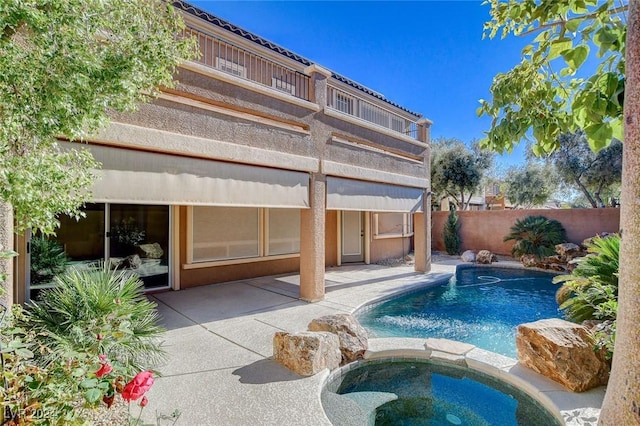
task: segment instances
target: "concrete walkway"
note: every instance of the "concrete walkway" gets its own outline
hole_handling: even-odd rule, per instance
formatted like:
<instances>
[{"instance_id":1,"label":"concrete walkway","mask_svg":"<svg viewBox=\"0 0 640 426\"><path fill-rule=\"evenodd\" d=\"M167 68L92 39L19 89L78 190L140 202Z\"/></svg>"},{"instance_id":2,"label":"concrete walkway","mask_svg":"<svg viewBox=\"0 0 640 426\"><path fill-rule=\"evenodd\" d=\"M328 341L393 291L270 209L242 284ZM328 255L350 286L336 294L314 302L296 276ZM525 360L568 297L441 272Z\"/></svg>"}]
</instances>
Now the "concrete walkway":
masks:
<instances>
[{"instance_id":1,"label":"concrete walkway","mask_svg":"<svg viewBox=\"0 0 640 426\"><path fill-rule=\"evenodd\" d=\"M435 260L431 274L416 274L411 266L386 267L375 265L362 265L328 268L326 272L326 298L322 301L311 304L299 300L299 276L294 274L264 277L157 294L150 298L157 302L163 325L167 329L165 346L169 355L168 363L157 368L162 374L148 394L149 402L143 413L145 424L172 424L172 420L162 418L177 410L181 413L176 425L279 425L330 425L320 403L319 392L328 372L307 378L298 376L271 360L273 335L277 331L295 332L304 330L312 319L329 314L351 312L366 302L432 280L441 279L454 272L457 261L441 257Z\"/></svg>"}]
</instances>

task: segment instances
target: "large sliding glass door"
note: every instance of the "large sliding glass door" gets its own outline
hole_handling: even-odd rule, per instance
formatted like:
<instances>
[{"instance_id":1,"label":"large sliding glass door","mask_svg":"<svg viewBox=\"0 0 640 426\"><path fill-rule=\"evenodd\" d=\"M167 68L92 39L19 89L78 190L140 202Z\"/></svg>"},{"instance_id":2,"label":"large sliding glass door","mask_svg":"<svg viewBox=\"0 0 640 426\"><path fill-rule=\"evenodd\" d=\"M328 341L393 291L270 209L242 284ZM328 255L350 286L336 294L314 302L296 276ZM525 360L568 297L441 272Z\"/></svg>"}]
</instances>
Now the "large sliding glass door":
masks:
<instances>
[{"instance_id":1,"label":"large sliding glass door","mask_svg":"<svg viewBox=\"0 0 640 426\"><path fill-rule=\"evenodd\" d=\"M29 296L35 300L42 289L54 286L54 277L70 268L83 269L93 268L104 261L110 268L130 270L139 276L147 289L169 287L170 221L170 206L121 204L88 204L84 209L86 216L78 220L65 216L60 217L61 224L56 236L48 237L34 235L29 242Z\"/></svg>"},{"instance_id":2,"label":"large sliding glass door","mask_svg":"<svg viewBox=\"0 0 640 426\"><path fill-rule=\"evenodd\" d=\"M169 206L132 205L128 204L109 204L109 231L107 235L109 243L108 260L110 266L134 271L143 281L147 289L167 286L169 278Z\"/></svg>"}]
</instances>

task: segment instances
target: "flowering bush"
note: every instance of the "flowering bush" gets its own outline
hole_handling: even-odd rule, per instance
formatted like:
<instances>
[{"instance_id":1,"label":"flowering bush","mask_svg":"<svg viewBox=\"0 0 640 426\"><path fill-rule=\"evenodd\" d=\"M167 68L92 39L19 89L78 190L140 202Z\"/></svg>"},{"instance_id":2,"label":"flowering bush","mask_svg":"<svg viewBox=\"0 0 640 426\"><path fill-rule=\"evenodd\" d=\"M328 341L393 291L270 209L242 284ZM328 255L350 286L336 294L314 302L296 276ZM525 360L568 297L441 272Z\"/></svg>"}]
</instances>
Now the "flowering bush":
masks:
<instances>
[{"instance_id":1,"label":"flowering bush","mask_svg":"<svg viewBox=\"0 0 640 426\"><path fill-rule=\"evenodd\" d=\"M43 293L42 302L24 309L16 305L11 314L0 323L4 367L2 373L5 385L1 390L4 403L4 419L6 425L39 424L62 424L66 425L85 424L80 408L96 408L102 404L111 407L118 395L129 403L137 401L141 409L149 403L145 395L154 382L152 371L148 368L164 357L157 338L163 330L156 324L158 318L154 305L142 295L142 284L138 278L126 273L100 269L95 271L71 271L57 280L57 287Z\"/></svg>"}]
</instances>

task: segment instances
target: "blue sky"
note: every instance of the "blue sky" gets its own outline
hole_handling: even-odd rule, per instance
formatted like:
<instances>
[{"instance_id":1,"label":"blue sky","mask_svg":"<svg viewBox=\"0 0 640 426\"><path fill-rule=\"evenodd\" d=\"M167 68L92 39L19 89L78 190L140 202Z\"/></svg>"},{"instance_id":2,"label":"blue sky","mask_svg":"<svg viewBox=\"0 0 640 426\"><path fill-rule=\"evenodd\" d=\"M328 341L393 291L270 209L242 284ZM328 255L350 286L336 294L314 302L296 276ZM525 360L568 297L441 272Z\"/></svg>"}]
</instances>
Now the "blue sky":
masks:
<instances>
[{"instance_id":1,"label":"blue sky","mask_svg":"<svg viewBox=\"0 0 640 426\"><path fill-rule=\"evenodd\" d=\"M475 116L479 98L489 98L489 89L494 75L509 70L520 61L520 52L527 40L511 37L506 39L482 40L483 23L489 20L489 7L481 5L480 1L197 1L190 1L201 8L383 94L389 99L413 111L421 113L433 121L432 138L443 137L460 139L467 143L475 138L480 139L489 126L489 120ZM522 143L512 154L498 157L498 162L504 167L524 161Z\"/></svg>"}]
</instances>

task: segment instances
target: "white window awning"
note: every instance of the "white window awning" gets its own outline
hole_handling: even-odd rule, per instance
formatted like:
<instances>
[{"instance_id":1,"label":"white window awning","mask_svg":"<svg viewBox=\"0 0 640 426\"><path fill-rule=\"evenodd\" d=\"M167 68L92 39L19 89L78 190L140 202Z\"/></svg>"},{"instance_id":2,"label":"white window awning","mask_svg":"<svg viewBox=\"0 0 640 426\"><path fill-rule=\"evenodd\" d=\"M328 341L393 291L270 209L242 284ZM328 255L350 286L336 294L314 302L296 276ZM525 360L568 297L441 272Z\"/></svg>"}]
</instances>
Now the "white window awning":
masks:
<instances>
[{"instance_id":1,"label":"white window awning","mask_svg":"<svg viewBox=\"0 0 640 426\"><path fill-rule=\"evenodd\" d=\"M91 189L96 202L160 204L296 208L309 208L309 177L307 173L203 159L185 157L96 145L82 145L90 150L96 159L102 163L102 169L97 172L99 178ZM61 146L65 148L73 148L75 144L62 141Z\"/></svg>"},{"instance_id":2,"label":"white window awning","mask_svg":"<svg viewBox=\"0 0 640 426\"><path fill-rule=\"evenodd\" d=\"M347 210L389 212L421 212L424 189L349 179L333 177L327 177L327 210Z\"/></svg>"}]
</instances>

